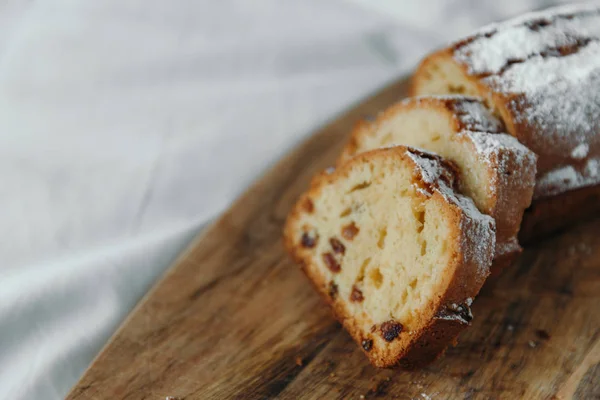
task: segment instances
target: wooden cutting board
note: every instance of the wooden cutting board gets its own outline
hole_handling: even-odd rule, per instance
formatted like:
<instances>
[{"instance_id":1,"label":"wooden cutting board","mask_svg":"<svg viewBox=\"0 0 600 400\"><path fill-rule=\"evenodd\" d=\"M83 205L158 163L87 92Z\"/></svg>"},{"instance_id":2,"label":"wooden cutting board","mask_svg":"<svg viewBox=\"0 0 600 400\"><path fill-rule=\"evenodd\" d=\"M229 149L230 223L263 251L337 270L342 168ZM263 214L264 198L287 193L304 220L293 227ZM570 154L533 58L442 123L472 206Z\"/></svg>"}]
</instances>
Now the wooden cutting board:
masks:
<instances>
[{"instance_id":1,"label":"wooden cutting board","mask_svg":"<svg viewBox=\"0 0 600 400\"><path fill-rule=\"evenodd\" d=\"M150 293L139 304L70 393L67 399L180 399L360 399L365 398L430 399L499 399L600 398L600 219L593 220L528 248L516 266L485 286L474 305L474 326L461 335L459 345L448 350L445 357L422 371L375 370L331 316L297 266L283 252L281 237L283 221L292 203L307 186L312 175L333 163L355 121L374 113L405 95L407 82L401 79L333 121L288 155L252 187L180 257Z\"/></svg>"}]
</instances>

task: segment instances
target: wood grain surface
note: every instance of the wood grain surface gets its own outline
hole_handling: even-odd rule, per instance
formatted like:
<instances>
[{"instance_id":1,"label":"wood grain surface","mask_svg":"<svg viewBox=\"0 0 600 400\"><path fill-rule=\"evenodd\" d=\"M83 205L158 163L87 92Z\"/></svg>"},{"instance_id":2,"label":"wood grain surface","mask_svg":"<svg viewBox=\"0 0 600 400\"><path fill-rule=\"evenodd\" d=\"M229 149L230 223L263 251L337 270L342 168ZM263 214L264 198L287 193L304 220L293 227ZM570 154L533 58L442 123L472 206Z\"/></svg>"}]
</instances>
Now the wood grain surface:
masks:
<instances>
[{"instance_id":1,"label":"wood grain surface","mask_svg":"<svg viewBox=\"0 0 600 400\"><path fill-rule=\"evenodd\" d=\"M284 254L280 232L287 212L298 195L306 188L312 175L333 163L354 123L404 96L406 81L399 80L329 124L292 152L255 184L179 258L153 290L140 303L71 392L67 399L206 399L358 399L367 398L420 399L600 399L600 219L594 219L528 247L517 265L486 285L473 306L474 325L461 336L457 346L449 349L444 357L423 371L375 370L321 302L297 266Z\"/></svg>"}]
</instances>

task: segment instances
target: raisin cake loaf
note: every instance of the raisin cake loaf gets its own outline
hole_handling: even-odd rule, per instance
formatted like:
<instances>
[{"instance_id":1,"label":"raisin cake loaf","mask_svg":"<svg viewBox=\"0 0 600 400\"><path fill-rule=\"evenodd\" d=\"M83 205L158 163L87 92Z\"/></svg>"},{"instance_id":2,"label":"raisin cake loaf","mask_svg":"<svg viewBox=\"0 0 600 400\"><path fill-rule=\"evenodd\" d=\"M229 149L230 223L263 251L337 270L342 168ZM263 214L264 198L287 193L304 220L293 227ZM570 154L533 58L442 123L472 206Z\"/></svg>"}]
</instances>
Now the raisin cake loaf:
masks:
<instances>
[{"instance_id":1,"label":"raisin cake loaf","mask_svg":"<svg viewBox=\"0 0 600 400\"><path fill-rule=\"evenodd\" d=\"M541 222L545 228L560 225L565 220L573 219L569 211L580 211L585 207L599 208L600 180L600 2L590 4L565 6L525 15L502 23L489 25L473 35L426 57L419 67L413 79L411 94L420 95L457 93L482 97L486 103L503 121L508 132L538 155L537 178L531 215L525 215L525 232L534 233L531 225Z\"/></svg>"},{"instance_id":2,"label":"raisin cake loaf","mask_svg":"<svg viewBox=\"0 0 600 400\"><path fill-rule=\"evenodd\" d=\"M401 366L407 368L418 367L435 359L471 321L472 317L469 307L489 274L495 239L495 224L492 218L479 212L472 201L456 192L457 174L453 166L435 155L403 146L379 149L358 155L336 169L314 177L310 190L301 197L289 215L284 232L285 245L325 300L332 306L334 313L376 367Z\"/></svg>"},{"instance_id":3,"label":"raisin cake loaf","mask_svg":"<svg viewBox=\"0 0 600 400\"><path fill-rule=\"evenodd\" d=\"M363 121L358 124L340 158L340 162L344 162L356 154L377 148L399 144L425 149L433 152L455 163L460 173L461 193L473 199L479 210L495 219L496 225L496 240L493 273L511 264L521 251L517 238L524 211L530 206L535 182L536 155L512 137L504 133L504 128L501 122L493 116L479 99L458 95L409 98L394 105L383 112L373 121Z\"/></svg>"}]
</instances>

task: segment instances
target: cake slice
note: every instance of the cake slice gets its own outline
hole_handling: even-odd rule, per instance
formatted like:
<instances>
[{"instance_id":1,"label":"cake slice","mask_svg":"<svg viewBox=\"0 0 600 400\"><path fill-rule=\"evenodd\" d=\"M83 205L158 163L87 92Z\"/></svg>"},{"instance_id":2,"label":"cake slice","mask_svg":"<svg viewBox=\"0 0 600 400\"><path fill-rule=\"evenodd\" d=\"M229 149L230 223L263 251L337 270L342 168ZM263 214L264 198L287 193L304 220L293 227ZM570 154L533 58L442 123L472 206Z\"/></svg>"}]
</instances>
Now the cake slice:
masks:
<instances>
[{"instance_id":1,"label":"cake slice","mask_svg":"<svg viewBox=\"0 0 600 400\"><path fill-rule=\"evenodd\" d=\"M322 173L315 178L308 192L301 197L290 213L284 231L285 245L344 326L376 367L400 366L410 368L421 366L435 359L469 325L472 318L470 306L489 273L495 239L495 224L492 218L479 212L471 200L457 193L457 175L453 166L435 155L404 146L398 146L359 154L334 170Z\"/></svg>"},{"instance_id":2,"label":"cake slice","mask_svg":"<svg viewBox=\"0 0 600 400\"><path fill-rule=\"evenodd\" d=\"M485 100L490 109L503 120L508 132L538 155L537 172L538 176L534 194L534 200L552 197L571 191L600 184L600 2L564 6L524 15L514 19L482 28L479 32L434 53L424 59L414 75L411 95L422 95L455 93L478 96Z\"/></svg>"},{"instance_id":3,"label":"cake slice","mask_svg":"<svg viewBox=\"0 0 600 400\"><path fill-rule=\"evenodd\" d=\"M340 158L341 164L359 153L377 148L399 144L426 149L454 162L460 172L461 192L471 198L481 212L494 218L496 222L496 239L493 272L498 272L512 263L522 250L517 238L524 211L531 203L535 183L536 155L505 132L502 123L494 117L481 101L475 98L458 95L409 98L391 106L372 121L365 121L358 124Z\"/></svg>"}]
</instances>

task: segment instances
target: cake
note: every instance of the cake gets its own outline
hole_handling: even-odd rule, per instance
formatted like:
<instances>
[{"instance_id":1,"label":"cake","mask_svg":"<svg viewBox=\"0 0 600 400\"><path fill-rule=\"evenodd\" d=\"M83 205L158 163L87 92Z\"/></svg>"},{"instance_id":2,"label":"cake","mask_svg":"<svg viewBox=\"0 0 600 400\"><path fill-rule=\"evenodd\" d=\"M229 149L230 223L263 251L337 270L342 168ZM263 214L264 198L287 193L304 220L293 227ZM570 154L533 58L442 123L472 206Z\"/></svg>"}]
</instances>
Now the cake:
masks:
<instances>
[{"instance_id":1,"label":"cake","mask_svg":"<svg viewBox=\"0 0 600 400\"><path fill-rule=\"evenodd\" d=\"M536 187L534 193L534 201L545 199L566 199L560 195L584 188L596 186L600 183L600 2L579 5L569 5L529 14L504 22L487 26L475 34L434 53L424 59L414 74L411 95L423 95L456 93L481 97L495 114L502 119L508 132L538 155Z\"/></svg>"},{"instance_id":2,"label":"cake","mask_svg":"<svg viewBox=\"0 0 600 400\"><path fill-rule=\"evenodd\" d=\"M288 216L284 232L285 246L332 309L337 317L375 366L414 368L429 363L442 353L470 323L472 317L470 306L489 274L494 251L495 225L493 218L480 212L471 199L458 193L459 177L455 166L434 154L404 146L397 146L360 153L342 164L315 177L309 190L302 195Z\"/></svg>"},{"instance_id":3,"label":"cake","mask_svg":"<svg viewBox=\"0 0 600 400\"><path fill-rule=\"evenodd\" d=\"M525 242L553 231L600 210L600 2L554 8L491 25L424 58L412 79L410 93L414 98L397 103L372 120L360 122L334 168L316 176L309 190L301 196L287 218L284 233L285 246L374 366L417 368L435 360L473 319L470 307L490 272L491 265L505 266L521 249L516 237Z\"/></svg>"},{"instance_id":4,"label":"cake","mask_svg":"<svg viewBox=\"0 0 600 400\"><path fill-rule=\"evenodd\" d=\"M504 132L503 124L495 118L479 99L459 95L409 98L393 105L370 121L361 121L353 131L348 144L343 151L338 163L342 163L359 153L377 148L400 144L425 149L454 162L460 173L461 193L471 198L481 212L494 218L496 222L496 239L493 272L499 271L510 264L522 250L517 238L524 210L530 206L535 182L536 156L516 139Z\"/></svg>"}]
</instances>

